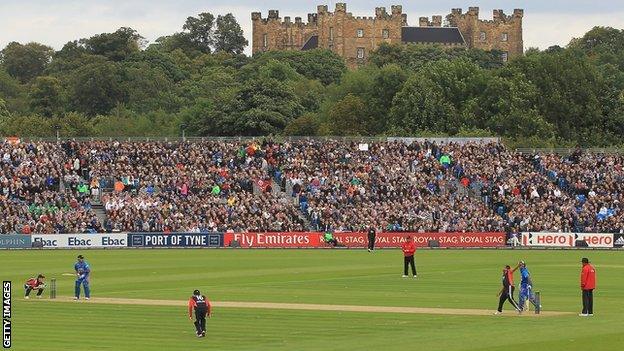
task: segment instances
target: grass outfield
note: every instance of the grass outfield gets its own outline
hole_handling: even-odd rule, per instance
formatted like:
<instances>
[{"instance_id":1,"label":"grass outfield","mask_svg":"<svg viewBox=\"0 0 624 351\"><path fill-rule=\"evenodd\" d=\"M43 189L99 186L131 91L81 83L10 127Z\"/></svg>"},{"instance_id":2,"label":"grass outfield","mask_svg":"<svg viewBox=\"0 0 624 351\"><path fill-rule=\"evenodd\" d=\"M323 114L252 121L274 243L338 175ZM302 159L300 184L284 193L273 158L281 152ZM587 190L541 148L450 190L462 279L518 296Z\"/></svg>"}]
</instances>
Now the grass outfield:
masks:
<instances>
[{"instance_id":1,"label":"grass outfield","mask_svg":"<svg viewBox=\"0 0 624 351\"><path fill-rule=\"evenodd\" d=\"M624 256L622 252L607 251L429 250L417 251L416 257L419 279L402 279L402 256L399 250L378 251L373 254L360 250L82 250L92 268L92 295L102 297L177 300L186 300L197 287L213 301L278 302L325 304L481 309L495 309L502 265L526 259L546 310L580 312L579 274L581 256L589 256L597 268L598 288L595 294L595 318L583 318L573 315L532 318L519 318L505 305L508 316L473 316L231 308L217 308L208 323L208 338L195 339L193 326L183 307L103 304L79 302L47 302L22 299L22 283L27 277L40 272L57 279L60 295L73 295L73 278L62 273L71 273L78 251L30 251L0 251L0 278L13 281L13 350L188 350L199 347L214 350L402 350L408 349L431 350L613 350L621 348L624 341L624 306L622 299L624 288Z\"/></svg>"}]
</instances>

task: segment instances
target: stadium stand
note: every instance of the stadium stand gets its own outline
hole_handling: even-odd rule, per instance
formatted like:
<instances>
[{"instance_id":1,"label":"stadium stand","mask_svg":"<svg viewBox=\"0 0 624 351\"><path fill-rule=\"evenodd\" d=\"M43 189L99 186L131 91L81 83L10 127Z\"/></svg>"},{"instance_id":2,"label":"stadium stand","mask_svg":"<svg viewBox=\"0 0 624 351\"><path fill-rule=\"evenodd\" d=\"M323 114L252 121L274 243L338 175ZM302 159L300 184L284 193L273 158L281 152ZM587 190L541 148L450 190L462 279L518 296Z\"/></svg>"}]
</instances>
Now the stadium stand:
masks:
<instances>
[{"instance_id":1,"label":"stadium stand","mask_svg":"<svg viewBox=\"0 0 624 351\"><path fill-rule=\"evenodd\" d=\"M204 231L347 231L362 230L371 225L385 231L444 232L480 231L546 231L613 232L624 228L623 193L624 182L623 157L615 154L599 154L576 151L566 156L550 152L525 153L509 150L500 142L373 141L364 144L348 140L301 139L276 142L270 140L150 141L38 141L0 144L0 209L3 215L0 219L0 233L43 233L141 231L149 232Z\"/></svg>"}]
</instances>

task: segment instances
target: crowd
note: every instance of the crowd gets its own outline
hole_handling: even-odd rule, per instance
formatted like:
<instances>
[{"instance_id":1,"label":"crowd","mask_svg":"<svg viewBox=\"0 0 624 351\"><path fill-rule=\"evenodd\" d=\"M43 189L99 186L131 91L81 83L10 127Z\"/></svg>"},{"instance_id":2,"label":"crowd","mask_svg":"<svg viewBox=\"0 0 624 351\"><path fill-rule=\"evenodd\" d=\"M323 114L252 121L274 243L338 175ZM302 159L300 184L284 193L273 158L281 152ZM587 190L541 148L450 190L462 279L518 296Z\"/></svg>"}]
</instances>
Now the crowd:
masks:
<instances>
[{"instance_id":1,"label":"crowd","mask_svg":"<svg viewBox=\"0 0 624 351\"><path fill-rule=\"evenodd\" d=\"M45 233L135 231L143 232L256 231L349 231L364 230L371 226L384 231L443 232L483 231L566 231L603 232L621 231L624 226L623 189L623 156L575 152L569 156L552 153L525 154L509 150L499 143L371 142L307 140L283 142L261 141L136 142L121 141L9 142L0 143L0 211L0 233Z\"/></svg>"}]
</instances>

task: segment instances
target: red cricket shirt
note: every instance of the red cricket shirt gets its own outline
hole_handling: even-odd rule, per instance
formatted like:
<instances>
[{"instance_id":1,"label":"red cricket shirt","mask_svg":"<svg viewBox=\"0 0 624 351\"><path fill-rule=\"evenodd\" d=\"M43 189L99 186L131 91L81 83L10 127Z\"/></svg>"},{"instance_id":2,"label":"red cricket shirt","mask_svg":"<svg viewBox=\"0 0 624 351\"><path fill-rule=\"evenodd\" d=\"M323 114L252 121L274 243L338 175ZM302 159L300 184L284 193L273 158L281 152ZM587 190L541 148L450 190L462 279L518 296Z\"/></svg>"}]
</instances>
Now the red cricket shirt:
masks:
<instances>
[{"instance_id":1,"label":"red cricket shirt","mask_svg":"<svg viewBox=\"0 0 624 351\"><path fill-rule=\"evenodd\" d=\"M405 257L413 256L415 252L416 248L414 242L412 241L408 241L410 242L404 242L401 246L403 253Z\"/></svg>"},{"instance_id":2,"label":"red cricket shirt","mask_svg":"<svg viewBox=\"0 0 624 351\"><path fill-rule=\"evenodd\" d=\"M581 289L584 290L588 290L595 289L596 287L596 274L595 269L591 264L587 264L582 267L581 276Z\"/></svg>"}]
</instances>

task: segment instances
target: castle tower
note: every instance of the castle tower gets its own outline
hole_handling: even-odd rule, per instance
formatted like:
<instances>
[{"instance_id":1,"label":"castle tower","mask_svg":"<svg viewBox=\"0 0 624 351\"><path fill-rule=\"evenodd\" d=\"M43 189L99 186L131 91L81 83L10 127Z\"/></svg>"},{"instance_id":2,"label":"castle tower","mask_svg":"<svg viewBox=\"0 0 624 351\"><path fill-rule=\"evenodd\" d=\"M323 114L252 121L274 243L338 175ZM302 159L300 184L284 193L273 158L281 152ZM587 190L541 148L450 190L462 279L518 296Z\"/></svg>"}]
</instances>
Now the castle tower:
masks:
<instances>
[{"instance_id":1,"label":"castle tower","mask_svg":"<svg viewBox=\"0 0 624 351\"><path fill-rule=\"evenodd\" d=\"M524 51L522 23L524 12L522 9L515 9L512 15L506 15L503 10L498 9L493 11L493 20L483 20L479 19L479 7L470 7L467 13L463 13L461 8L453 9L447 17L450 26L458 27L462 33L466 41L468 47L486 50L500 50L503 54L503 60L522 55Z\"/></svg>"}]
</instances>

